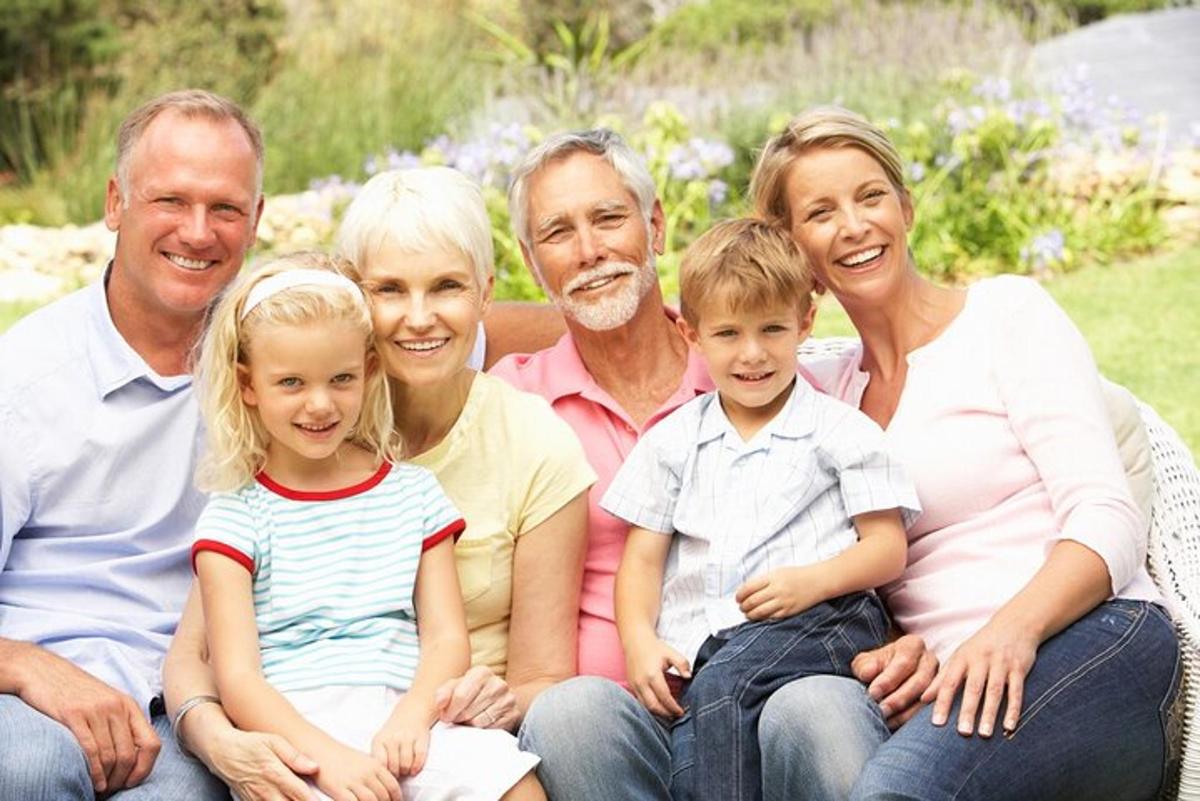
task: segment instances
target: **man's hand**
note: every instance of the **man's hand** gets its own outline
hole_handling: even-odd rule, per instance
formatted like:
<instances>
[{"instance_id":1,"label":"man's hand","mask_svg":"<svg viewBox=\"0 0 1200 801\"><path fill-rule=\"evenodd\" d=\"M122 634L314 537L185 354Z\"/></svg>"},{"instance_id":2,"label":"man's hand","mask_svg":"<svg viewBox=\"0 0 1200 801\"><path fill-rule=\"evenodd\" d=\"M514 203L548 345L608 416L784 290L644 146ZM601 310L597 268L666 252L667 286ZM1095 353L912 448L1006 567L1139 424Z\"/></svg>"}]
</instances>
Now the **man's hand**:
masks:
<instances>
[{"instance_id":1,"label":"man's hand","mask_svg":"<svg viewBox=\"0 0 1200 801\"><path fill-rule=\"evenodd\" d=\"M463 676L446 681L436 691L434 701L440 720L447 723L456 723L481 728L494 728L514 731L520 721L520 712L515 695L505 680L497 676L490 668L481 665L470 668Z\"/></svg>"},{"instance_id":2,"label":"man's hand","mask_svg":"<svg viewBox=\"0 0 1200 801\"><path fill-rule=\"evenodd\" d=\"M868 685L868 695L880 704L881 711L889 728L895 730L922 708L921 695L929 686L937 673L938 665L937 658L926 648L922 639L915 635L905 635L879 648L858 654L851 663L851 669L857 678Z\"/></svg>"},{"instance_id":3,"label":"man's hand","mask_svg":"<svg viewBox=\"0 0 1200 801\"><path fill-rule=\"evenodd\" d=\"M36 646L25 644L19 650L21 680L16 693L25 703L68 728L79 743L84 753L92 782L97 794L110 793L138 785L149 775L160 749L160 742L146 715L131 697L111 687L67 660Z\"/></svg>"},{"instance_id":4,"label":"man's hand","mask_svg":"<svg viewBox=\"0 0 1200 801\"><path fill-rule=\"evenodd\" d=\"M241 731L231 726L224 726L208 743L206 763L210 770L229 786L237 798L247 801L313 801L316 797L301 776L313 776L319 767L316 762L300 753L283 737L273 734Z\"/></svg>"}]
</instances>

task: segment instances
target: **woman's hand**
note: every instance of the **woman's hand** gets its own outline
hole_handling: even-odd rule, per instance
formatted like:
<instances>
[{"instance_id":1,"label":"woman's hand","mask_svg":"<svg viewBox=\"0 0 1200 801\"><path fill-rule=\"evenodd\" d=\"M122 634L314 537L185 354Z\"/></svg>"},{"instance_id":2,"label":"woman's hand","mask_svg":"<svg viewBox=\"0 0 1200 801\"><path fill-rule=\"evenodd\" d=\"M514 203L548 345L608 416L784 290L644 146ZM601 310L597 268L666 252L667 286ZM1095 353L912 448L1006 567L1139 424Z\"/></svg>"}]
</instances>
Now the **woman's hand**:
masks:
<instances>
[{"instance_id":1,"label":"woman's hand","mask_svg":"<svg viewBox=\"0 0 1200 801\"><path fill-rule=\"evenodd\" d=\"M416 775L424 767L428 753L430 736L429 716L401 700L391 715L372 740L372 755L386 766L388 771L396 777Z\"/></svg>"},{"instance_id":2,"label":"woman's hand","mask_svg":"<svg viewBox=\"0 0 1200 801\"><path fill-rule=\"evenodd\" d=\"M376 757L334 742L330 748L319 756L320 767L316 780L318 787L334 801L403 801L398 779L390 773L386 765Z\"/></svg>"},{"instance_id":3,"label":"woman's hand","mask_svg":"<svg viewBox=\"0 0 1200 801\"><path fill-rule=\"evenodd\" d=\"M476 666L471 668L461 677L447 681L438 688L435 695L435 709L441 721L482 728L493 728L513 731L520 722L520 713L516 697L508 684L485 666Z\"/></svg>"},{"instance_id":4,"label":"woman's hand","mask_svg":"<svg viewBox=\"0 0 1200 801\"><path fill-rule=\"evenodd\" d=\"M868 695L879 704L888 728L895 731L923 707L922 693L930 686L938 671L938 660L926 647L924 642L919 636L908 634L875 649L858 654L851 663L851 669L857 679L868 685Z\"/></svg>"},{"instance_id":5,"label":"woman's hand","mask_svg":"<svg viewBox=\"0 0 1200 801\"><path fill-rule=\"evenodd\" d=\"M315 797L302 777L316 774L318 763L300 753L282 737L277 735L242 731L226 726L219 736L215 736L207 753L210 768L244 801L312 801Z\"/></svg>"},{"instance_id":6,"label":"woman's hand","mask_svg":"<svg viewBox=\"0 0 1200 801\"><path fill-rule=\"evenodd\" d=\"M983 628L959 647L922 696L922 701L934 703L932 723L939 726L946 724L960 685L964 692L957 723L957 732L968 737L974 732L977 715L979 736L987 738L992 735L1002 700L1008 695L1003 724L1004 732L1012 732L1016 728L1022 704L1024 680L1034 663L1040 639L1026 627L1007 623L995 616Z\"/></svg>"}]
</instances>

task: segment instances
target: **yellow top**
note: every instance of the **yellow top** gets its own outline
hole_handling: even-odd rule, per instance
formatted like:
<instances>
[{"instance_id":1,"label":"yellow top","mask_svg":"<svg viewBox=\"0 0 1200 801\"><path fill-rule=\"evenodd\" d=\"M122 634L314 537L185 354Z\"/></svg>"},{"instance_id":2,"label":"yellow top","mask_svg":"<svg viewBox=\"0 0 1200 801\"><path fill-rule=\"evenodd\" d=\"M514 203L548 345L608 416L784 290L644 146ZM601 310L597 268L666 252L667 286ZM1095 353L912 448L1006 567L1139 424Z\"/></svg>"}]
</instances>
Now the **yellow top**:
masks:
<instances>
[{"instance_id":1,"label":"yellow top","mask_svg":"<svg viewBox=\"0 0 1200 801\"><path fill-rule=\"evenodd\" d=\"M511 608L514 551L517 538L546 520L597 480L574 433L543 398L517 390L499 378L477 373L459 418L441 443L410 461L432 471L453 503L464 516L467 526L455 549L461 591L465 602L473 665L486 665L502 677L506 674L508 631Z\"/></svg>"}]
</instances>

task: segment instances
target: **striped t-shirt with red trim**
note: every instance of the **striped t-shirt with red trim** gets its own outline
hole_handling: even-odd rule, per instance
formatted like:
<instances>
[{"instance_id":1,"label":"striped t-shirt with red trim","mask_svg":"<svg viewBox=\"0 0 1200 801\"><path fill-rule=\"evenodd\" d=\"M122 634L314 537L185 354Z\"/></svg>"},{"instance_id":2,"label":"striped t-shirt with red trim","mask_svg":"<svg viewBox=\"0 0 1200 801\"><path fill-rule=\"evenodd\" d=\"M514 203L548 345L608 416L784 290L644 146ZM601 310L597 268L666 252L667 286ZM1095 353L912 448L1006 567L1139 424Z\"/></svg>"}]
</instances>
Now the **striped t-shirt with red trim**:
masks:
<instances>
[{"instance_id":1,"label":"striped t-shirt with red trim","mask_svg":"<svg viewBox=\"0 0 1200 801\"><path fill-rule=\"evenodd\" d=\"M234 493L214 493L198 520L192 554L213 550L237 561L253 575L253 597L264 675L276 689L290 691L331 685L382 685L405 691L411 684L420 657L413 594L421 552L449 536L459 536L466 525L431 472L414 465L385 463L372 477L355 486L327 492L304 492L284 487L262 473L254 483Z\"/></svg>"}]
</instances>

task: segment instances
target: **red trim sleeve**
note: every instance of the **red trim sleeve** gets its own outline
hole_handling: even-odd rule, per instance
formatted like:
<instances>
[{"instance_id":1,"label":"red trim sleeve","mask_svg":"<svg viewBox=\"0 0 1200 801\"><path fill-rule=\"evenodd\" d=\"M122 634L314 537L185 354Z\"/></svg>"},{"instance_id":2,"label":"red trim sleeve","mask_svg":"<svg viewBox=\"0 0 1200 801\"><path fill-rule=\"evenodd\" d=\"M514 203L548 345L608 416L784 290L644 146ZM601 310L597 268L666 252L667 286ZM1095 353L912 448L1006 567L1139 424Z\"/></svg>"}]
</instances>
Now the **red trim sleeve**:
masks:
<instances>
[{"instance_id":1,"label":"red trim sleeve","mask_svg":"<svg viewBox=\"0 0 1200 801\"><path fill-rule=\"evenodd\" d=\"M191 551L192 572L196 572L196 557L202 551L211 551L228 557L243 567L253 575L255 571L253 559L237 549L222 542L206 539L199 539L193 545Z\"/></svg>"},{"instance_id":2,"label":"red trim sleeve","mask_svg":"<svg viewBox=\"0 0 1200 801\"><path fill-rule=\"evenodd\" d=\"M443 540L450 536L454 537L456 543L466 528L465 520L461 518L444 527L428 537L423 541L422 548L422 552L427 551L438 544Z\"/></svg>"}]
</instances>

